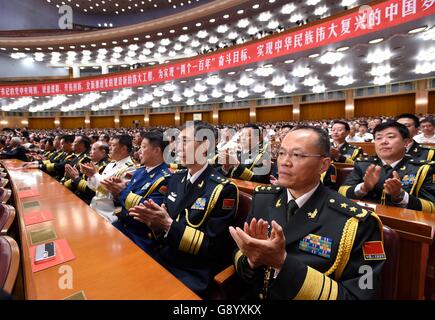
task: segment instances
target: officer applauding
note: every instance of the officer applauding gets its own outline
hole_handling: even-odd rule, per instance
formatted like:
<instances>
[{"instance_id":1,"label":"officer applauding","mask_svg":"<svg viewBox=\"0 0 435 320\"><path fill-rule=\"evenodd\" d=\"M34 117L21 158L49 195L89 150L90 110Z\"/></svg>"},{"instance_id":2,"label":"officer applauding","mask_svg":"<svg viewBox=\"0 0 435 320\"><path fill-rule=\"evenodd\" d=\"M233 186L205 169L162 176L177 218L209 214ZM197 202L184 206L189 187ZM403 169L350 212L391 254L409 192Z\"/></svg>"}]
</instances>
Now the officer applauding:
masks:
<instances>
[{"instance_id":1,"label":"officer applauding","mask_svg":"<svg viewBox=\"0 0 435 320\"><path fill-rule=\"evenodd\" d=\"M163 135L160 131L143 132L142 136L141 147L138 152L139 153L142 166L135 171L130 181L126 187L122 180L118 178L112 178L102 182L103 186L113 195L117 197L122 206L122 210L118 217L118 220L112 224L121 231L145 251L149 251L152 241L149 236L150 230L145 223L134 219L128 214L128 210L146 200L151 200L158 205L162 204L167 190L167 179L170 175L168 168L163 159L163 152L168 143L163 140Z\"/></svg>"},{"instance_id":2,"label":"officer applauding","mask_svg":"<svg viewBox=\"0 0 435 320\"><path fill-rule=\"evenodd\" d=\"M157 239L157 247L152 254L159 262L190 288L198 294L204 294L222 263L224 258L231 254L230 239L228 229L233 220L238 204L238 192L237 187L216 171L207 161L207 150L213 150L210 141L214 141L214 131L212 126L205 122L199 121L189 122L182 128L178 138L176 149L181 163L186 169L174 174L168 184L168 192L162 207L152 200L146 200L143 204L130 209L130 213L134 218L144 222L150 227Z\"/></svg>"},{"instance_id":3,"label":"officer applauding","mask_svg":"<svg viewBox=\"0 0 435 320\"><path fill-rule=\"evenodd\" d=\"M374 299L380 283L379 277L385 257L382 239L382 225L378 217L335 192L320 184L320 175L326 171L330 163L330 143L326 132L319 128L303 126L290 131L283 140L278 156L279 186L264 186L256 188L250 213L243 229L230 227L230 232L239 248L234 257L234 263L238 274L251 285L251 297L266 299L295 299L324 300L347 299ZM361 287L360 269L363 265L372 270L372 288Z\"/></svg>"},{"instance_id":4,"label":"officer applauding","mask_svg":"<svg viewBox=\"0 0 435 320\"><path fill-rule=\"evenodd\" d=\"M435 149L427 146L422 145L415 141L414 138L418 133L418 129L420 126L420 122L418 117L412 114L401 114L396 118L398 122L406 126L409 132L410 136L409 142L406 147L406 154L411 156L415 160L424 160L431 161L435 159Z\"/></svg>"},{"instance_id":5,"label":"officer applauding","mask_svg":"<svg viewBox=\"0 0 435 320\"><path fill-rule=\"evenodd\" d=\"M435 186L433 182L435 163L422 160L418 161L405 154L405 149L410 137L409 132L406 126L394 121L390 121L376 126L374 130L376 157L363 158L355 162L354 169L339 189L340 193L350 198L370 201L392 206L404 207L415 210L422 210L426 212L435 212Z\"/></svg>"},{"instance_id":6,"label":"officer applauding","mask_svg":"<svg viewBox=\"0 0 435 320\"><path fill-rule=\"evenodd\" d=\"M332 127L331 136L333 141L333 145L331 147L331 157L334 162L346 163L353 164L356 158L363 153L361 147L357 147L347 143L345 139L348 135L350 131L350 127L349 124L343 121L335 121Z\"/></svg>"}]
</instances>

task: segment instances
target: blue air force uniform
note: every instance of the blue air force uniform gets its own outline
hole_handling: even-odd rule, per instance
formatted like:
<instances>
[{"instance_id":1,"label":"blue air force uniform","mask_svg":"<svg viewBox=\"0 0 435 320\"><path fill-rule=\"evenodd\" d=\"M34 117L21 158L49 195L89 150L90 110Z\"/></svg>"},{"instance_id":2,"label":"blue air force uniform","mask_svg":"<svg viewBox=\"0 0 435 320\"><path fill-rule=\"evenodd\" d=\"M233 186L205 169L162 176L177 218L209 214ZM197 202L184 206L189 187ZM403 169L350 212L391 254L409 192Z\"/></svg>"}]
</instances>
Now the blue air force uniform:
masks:
<instances>
[{"instance_id":1,"label":"blue air force uniform","mask_svg":"<svg viewBox=\"0 0 435 320\"><path fill-rule=\"evenodd\" d=\"M122 190L119 196L119 202L123 206L117 221L112 224L121 231L140 247L145 251L149 252L152 242L150 235L150 229L143 223L132 218L129 214L129 209L145 201L151 199L158 204L162 204L167 190L167 184L170 173L167 164L163 163L148 172L146 167L141 167L136 170L126 188Z\"/></svg>"},{"instance_id":2,"label":"blue air force uniform","mask_svg":"<svg viewBox=\"0 0 435 320\"><path fill-rule=\"evenodd\" d=\"M211 283L213 277L223 265L225 258L231 257L232 245L228 229L233 222L238 205L238 191L237 187L216 171L210 164L191 185L187 183L187 170L182 170L173 175L168 184L168 192L165 199L165 203L173 222L167 234L158 238L158 244L155 249L153 256L166 268L185 284L198 294L203 294Z\"/></svg>"}]
</instances>

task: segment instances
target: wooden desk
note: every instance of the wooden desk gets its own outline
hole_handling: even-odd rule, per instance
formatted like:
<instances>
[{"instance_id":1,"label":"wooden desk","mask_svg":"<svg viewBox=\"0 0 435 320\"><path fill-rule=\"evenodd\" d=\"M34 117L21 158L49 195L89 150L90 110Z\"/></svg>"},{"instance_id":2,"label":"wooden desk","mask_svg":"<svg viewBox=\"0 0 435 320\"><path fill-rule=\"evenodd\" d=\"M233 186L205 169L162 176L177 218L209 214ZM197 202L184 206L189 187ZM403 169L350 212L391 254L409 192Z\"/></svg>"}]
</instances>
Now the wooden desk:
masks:
<instances>
[{"instance_id":1,"label":"wooden desk","mask_svg":"<svg viewBox=\"0 0 435 320\"><path fill-rule=\"evenodd\" d=\"M61 185L53 178L39 170L12 170L21 164L19 160L3 160L4 164L11 178L15 199L21 243L21 249L25 294L26 299L62 299L84 289L85 295L89 299L199 299L198 296L132 242L108 222L101 217L82 201L66 188ZM59 269L60 265L52 267L36 273L32 273L29 255L30 240L27 235L28 230L40 229L51 225L55 230L59 239L65 238L68 242L77 259L61 264L71 266L73 273L73 289L69 290L60 289L58 284L61 276ZM39 201L41 209L45 209L53 212L54 220L26 227L24 223L23 203L31 201ZM40 196L23 199L18 199L18 189L25 186L38 189Z\"/></svg>"},{"instance_id":2,"label":"wooden desk","mask_svg":"<svg viewBox=\"0 0 435 320\"><path fill-rule=\"evenodd\" d=\"M432 286L426 290L426 298L430 298L435 290L435 285L433 277L433 270L435 270L435 245L432 246L435 232L435 215L412 210L393 207L377 204L376 212L382 220L384 224L397 231L400 238L400 257L398 299L425 299L425 281L427 282L426 286ZM231 179L239 188L242 191L252 194L254 189L260 184L254 182ZM427 279L427 269L431 270Z\"/></svg>"},{"instance_id":3,"label":"wooden desk","mask_svg":"<svg viewBox=\"0 0 435 320\"><path fill-rule=\"evenodd\" d=\"M352 142L351 144L362 148L363 152L370 156L375 156L376 154L375 150L375 146L373 142Z\"/></svg>"}]
</instances>

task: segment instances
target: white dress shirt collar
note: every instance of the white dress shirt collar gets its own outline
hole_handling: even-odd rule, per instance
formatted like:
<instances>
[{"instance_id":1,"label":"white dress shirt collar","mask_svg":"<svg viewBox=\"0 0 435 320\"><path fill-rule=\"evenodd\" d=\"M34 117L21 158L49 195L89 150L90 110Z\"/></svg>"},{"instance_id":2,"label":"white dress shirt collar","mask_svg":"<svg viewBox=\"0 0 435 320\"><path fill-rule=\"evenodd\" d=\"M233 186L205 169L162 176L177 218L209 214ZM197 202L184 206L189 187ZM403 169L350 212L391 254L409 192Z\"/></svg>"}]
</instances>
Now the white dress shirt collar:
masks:
<instances>
[{"instance_id":1,"label":"white dress shirt collar","mask_svg":"<svg viewBox=\"0 0 435 320\"><path fill-rule=\"evenodd\" d=\"M206 163L203 168L202 168L197 172L194 174L192 176L188 170L187 179L190 180L191 184L195 184L194 183L199 177L206 169L208 165L208 163Z\"/></svg>"},{"instance_id":2,"label":"white dress shirt collar","mask_svg":"<svg viewBox=\"0 0 435 320\"><path fill-rule=\"evenodd\" d=\"M300 209L311 197L318 187L320 183L318 183L314 188L309 191L298 198L296 199L292 196L289 190L288 188L287 190L287 203L292 200L296 200L295 201Z\"/></svg>"}]
</instances>

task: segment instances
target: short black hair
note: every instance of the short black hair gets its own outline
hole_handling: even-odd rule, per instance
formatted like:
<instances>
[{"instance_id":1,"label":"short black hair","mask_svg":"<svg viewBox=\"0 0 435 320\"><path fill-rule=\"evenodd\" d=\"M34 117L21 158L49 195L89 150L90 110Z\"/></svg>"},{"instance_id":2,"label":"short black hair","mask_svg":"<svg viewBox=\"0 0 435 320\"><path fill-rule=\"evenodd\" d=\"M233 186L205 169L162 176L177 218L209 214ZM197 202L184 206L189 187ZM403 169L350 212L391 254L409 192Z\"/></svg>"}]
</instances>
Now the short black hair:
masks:
<instances>
[{"instance_id":1,"label":"short black hair","mask_svg":"<svg viewBox=\"0 0 435 320\"><path fill-rule=\"evenodd\" d=\"M53 146L53 139L51 138L45 138L47 139L43 139L45 140L45 144L47 144L51 146Z\"/></svg>"},{"instance_id":2,"label":"short black hair","mask_svg":"<svg viewBox=\"0 0 435 320\"><path fill-rule=\"evenodd\" d=\"M80 143L82 143L86 150L89 150L91 145L91 141L90 140L87 136L83 135L79 135L80 139Z\"/></svg>"},{"instance_id":3,"label":"short black hair","mask_svg":"<svg viewBox=\"0 0 435 320\"><path fill-rule=\"evenodd\" d=\"M282 125L280 129L282 130L283 129L287 128L291 130L291 128L292 130L294 126L287 124L283 125Z\"/></svg>"},{"instance_id":4,"label":"short black hair","mask_svg":"<svg viewBox=\"0 0 435 320\"><path fill-rule=\"evenodd\" d=\"M423 123L429 123L433 126L435 126L435 119L430 117L426 118L425 118L420 121L420 126Z\"/></svg>"},{"instance_id":5,"label":"short black hair","mask_svg":"<svg viewBox=\"0 0 435 320\"><path fill-rule=\"evenodd\" d=\"M207 122L200 120L194 120L193 122L194 134L196 139L196 133L202 130L205 130L213 132L213 134L216 138L216 132L213 126ZM180 127L180 131L184 130L189 122L186 122L185 124ZM208 140L207 139L208 137L204 135L203 137L202 135L202 141Z\"/></svg>"},{"instance_id":6,"label":"short black hair","mask_svg":"<svg viewBox=\"0 0 435 320\"><path fill-rule=\"evenodd\" d=\"M295 127L292 131L303 130L309 130L313 131L317 134L318 138L317 145L318 146L320 155L327 157L330 157L330 150L331 146L328 134L325 130L320 127L316 127L307 125L299 125Z\"/></svg>"},{"instance_id":7,"label":"short black hair","mask_svg":"<svg viewBox=\"0 0 435 320\"><path fill-rule=\"evenodd\" d=\"M344 121L336 120L338 121L334 121L332 125L332 126L336 124L339 124L344 125L345 129L345 131L350 131L350 127L348 123Z\"/></svg>"},{"instance_id":8,"label":"short black hair","mask_svg":"<svg viewBox=\"0 0 435 320\"><path fill-rule=\"evenodd\" d=\"M389 121L380 124L375 127L373 131L373 136L375 136L377 132L383 131L384 130L388 128L396 128L399 132L403 139L407 139L411 137L409 131L406 126L394 120L387 120Z\"/></svg>"},{"instance_id":9,"label":"short black hair","mask_svg":"<svg viewBox=\"0 0 435 320\"><path fill-rule=\"evenodd\" d=\"M98 148L103 151L104 151L106 155L109 155L110 149L109 145L105 142L99 141L101 142L99 147Z\"/></svg>"},{"instance_id":10,"label":"short black hair","mask_svg":"<svg viewBox=\"0 0 435 320\"><path fill-rule=\"evenodd\" d=\"M396 117L396 121L397 120L405 118L411 119L414 121L414 125L417 129L420 125L420 122L418 117L413 114L407 113L403 113Z\"/></svg>"},{"instance_id":11,"label":"short black hair","mask_svg":"<svg viewBox=\"0 0 435 320\"><path fill-rule=\"evenodd\" d=\"M101 134L100 137L102 135L105 141L108 142L110 141L110 136L107 134Z\"/></svg>"},{"instance_id":12,"label":"short black hair","mask_svg":"<svg viewBox=\"0 0 435 320\"><path fill-rule=\"evenodd\" d=\"M161 152L163 153L165 149L168 145L168 141L164 141L164 137L162 132L158 130L151 130L153 131L143 132L143 138L148 140L149 144L153 147L157 147L160 148ZM141 135L142 137L142 132Z\"/></svg>"},{"instance_id":13,"label":"short black hair","mask_svg":"<svg viewBox=\"0 0 435 320\"><path fill-rule=\"evenodd\" d=\"M363 122L359 123L360 128L362 126L363 126L367 128L368 128L368 123L366 122Z\"/></svg>"},{"instance_id":14,"label":"short black hair","mask_svg":"<svg viewBox=\"0 0 435 320\"><path fill-rule=\"evenodd\" d=\"M132 137L128 135L116 135L116 136L112 138L118 140L119 144L126 147L129 154L130 152L131 154L132 148L133 150Z\"/></svg>"},{"instance_id":15,"label":"short black hair","mask_svg":"<svg viewBox=\"0 0 435 320\"><path fill-rule=\"evenodd\" d=\"M61 136L61 141L63 138L64 142L65 142L73 144L72 143L74 142L75 138L75 136L73 135L65 135Z\"/></svg>"},{"instance_id":16,"label":"short black hair","mask_svg":"<svg viewBox=\"0 0 435 320\"><path fill-rule=\"evenodd\" d=\"M140 131L138 132L142 138L145 138L147 133L146 131ZM155 131L160 131L158 130L152 130Z\"/></svg>"}]
</instances>

